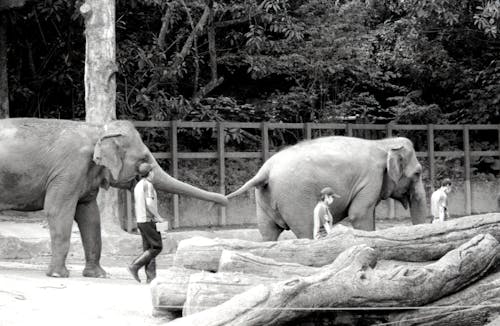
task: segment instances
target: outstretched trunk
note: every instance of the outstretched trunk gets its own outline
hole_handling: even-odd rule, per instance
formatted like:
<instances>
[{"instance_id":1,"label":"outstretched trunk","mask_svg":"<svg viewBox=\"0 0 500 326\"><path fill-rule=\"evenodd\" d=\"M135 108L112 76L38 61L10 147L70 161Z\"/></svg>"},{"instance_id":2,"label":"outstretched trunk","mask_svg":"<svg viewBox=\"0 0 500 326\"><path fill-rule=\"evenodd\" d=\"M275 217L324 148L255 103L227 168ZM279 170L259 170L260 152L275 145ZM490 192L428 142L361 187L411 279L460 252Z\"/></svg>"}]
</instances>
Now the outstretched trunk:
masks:
<instances>
[{"instance_id":1,"label":"outstretched trunk","mask_svg":"<svg viewBox=\"0 0 500 326\"><path fill-rule=\"evenodd\" d=\"M154 178L153 183L156 189L158 190L176 194L189 196L204 200L214 202L226 206L228 202L227 198L224 195L204 190L193 186L178 180L168 175L155 161L153 170L154 174Z\"/></svg>"},{"instance_id":2,"label":"outstretched trunk","mask_svg":"<svg viewBox=\"0 0 500 326\"><path fill-rule=\"evenodd\" d=\"M413 225L414 224L421 224L425 223L428 215L427 210L426 196L422 180L420 179L418 182L414 184L412 189L410 191L410 212Z\"/></svg>"}]
</instances>

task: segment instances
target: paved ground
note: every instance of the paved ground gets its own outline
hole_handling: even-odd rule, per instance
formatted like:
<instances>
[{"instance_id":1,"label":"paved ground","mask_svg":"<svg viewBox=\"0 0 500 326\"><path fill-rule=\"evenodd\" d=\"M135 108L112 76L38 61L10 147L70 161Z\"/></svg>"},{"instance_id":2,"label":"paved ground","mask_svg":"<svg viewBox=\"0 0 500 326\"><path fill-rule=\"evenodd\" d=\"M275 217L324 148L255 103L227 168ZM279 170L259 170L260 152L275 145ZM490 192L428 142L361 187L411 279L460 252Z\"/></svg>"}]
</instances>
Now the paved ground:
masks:
<instances>
[{"instance_id":1,"label":"paved ground","mask_svg":"<svg viewBox=\"0 0 500 326\"><path fill-rule=\"evenodd\" d=\"M140 252L140 237L136 235L121 234L107 235L103 236L103 248L102 265L111 276L106 279L94 279L81 277L84 261L78 230L74 229L71 248L67 263L70 273L70 278L64 279L49 278L45 276L45 270L50 257L48 230L40 222L22 219L14 221L0 216L0 326L49 325L53 326L64 325L135 325L162 325L166 321L151 316L152 309L149 285L136 283L128 274L124 267ZM158 260L159 266L158 273L159 277L165 269L172 265L173 254L178 242L183 239L198 235L209 237L234 238L259 241L259 232L254 229L237 230L171 232L164 240L165 249ZM409 224L409 221L380 221L376 227L381 229L396 225ZM294 238L288 232L283 238Z\"/></svg>"}]
</instances>

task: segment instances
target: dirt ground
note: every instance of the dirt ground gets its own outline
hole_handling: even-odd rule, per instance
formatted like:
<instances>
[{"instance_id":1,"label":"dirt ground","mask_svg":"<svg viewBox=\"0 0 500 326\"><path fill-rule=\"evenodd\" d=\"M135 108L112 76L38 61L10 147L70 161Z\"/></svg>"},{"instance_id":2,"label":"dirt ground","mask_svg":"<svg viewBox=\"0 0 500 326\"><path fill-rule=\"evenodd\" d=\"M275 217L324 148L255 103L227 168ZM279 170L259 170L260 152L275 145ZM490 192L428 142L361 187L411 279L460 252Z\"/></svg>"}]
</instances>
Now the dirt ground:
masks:
<instances>
[{"instance_id":1,"label":"dirt ground","mask_svg":"<svg viewBox=\"0 0 500 326\"><path fill-rule=\"evenodd\" d=\"M137 283L121 272L106 279L94 279L82 277L80 271L74 270L70 278L60 279L46 277L42 270L16 266L16 264L8 264L4 263L0 264L0 326L50 325L122 325L160 325L166 321L151 316L152 309L149 285Z\"/></svg>"}]
</instances>

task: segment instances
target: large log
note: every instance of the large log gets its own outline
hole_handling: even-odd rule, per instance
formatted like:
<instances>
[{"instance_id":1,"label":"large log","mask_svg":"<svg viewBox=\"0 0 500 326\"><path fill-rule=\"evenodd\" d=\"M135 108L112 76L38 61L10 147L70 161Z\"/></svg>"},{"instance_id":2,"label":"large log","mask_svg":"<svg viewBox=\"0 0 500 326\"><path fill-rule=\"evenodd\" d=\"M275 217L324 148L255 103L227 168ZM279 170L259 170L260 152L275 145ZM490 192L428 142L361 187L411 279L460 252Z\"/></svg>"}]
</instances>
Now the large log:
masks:
<instances>
[{"instance_id":1,"label":"large log","mask_svg":"<svg viewBox=\"0 0 500 326\"><path fill-rule=\"evenodd\" d=\"M500 314L500 272L497 271L460 291L424 306L420 309L407 312L390 315L388 320L391 325L408 326L414 325L437 326L442 325L467 326L484 325L496 317Z\"/></svg>"},{"instance_id":2,"label":"large log","mask_svg":"<svg viewBox=\"0 0 500 326\"><path fill-rule=\"evenodd\" d=\"M225 273L221 272L217 273L200 272L192 275L189 279L189 283L186 289L186 300L182 314L184 316L191 315L226 302L233 297L246 291L259 284L268 285L280 280L276 278L240 273Z\"/></svg>"},{"instance_id":3,"label":"large log","mask_svg":"<svg viewBox=\"0 0 500 326\"><path fill-rule=\"evenodd\" d=\"M264 258L247 253L242 253L231 251L223 251L221 258L222 269L217 273L207 273L205 272L194 274L190 277L188 286L186 290L187 294L183 312L183 316L190 315L207 309L216 306L225 302L233 297L246 291L257 285L263 285L271 284L294 277L309 276L322 270L320 268L304 266L298 264L286 263L280 263L268 258ZM351 259L353 255L348 250L346 254L341 255L331 264L324 268L333 270L339 269L348 264L347 259ZM375 265L376 261L370 254L375 252L370 249L369 261L366 263ZM353 251L361 250L354 246ZM368 248L363 245L362 248ZM227 269L228 273L223 271Z\"/></svg>"},{"instance_id":4,"label":"large log","mask_svg":"<svg viewBox=\"0 0 500 326\"><path fill-rule=\"evenodd\" d=\"M478 279L495 263L497 252L500 248L498 242L490 235L478 235L458 248L448 253L437 262L421 267L406 267L394 270L379 270L371 268L376 260L376 251L365 246L356 246L342 253L342 263L333 268L323 267L319 272L307 277L297 277L267 285L259 285L217 306L195 314L172 321L171 326L180 325L279 325L310 313L312 309L335 307L373 307L418 306L426 304L456 291Z\"/></svg>"},{"instance_id":5,"label":"large log","mask_svg":"<svg viewBox=\"0 0 500 326\"><path fill-rule=\"evenodd\" d=\"M456 248L476 235L489 233L500 241L500 213L488 214L464 217L447 221L443 223L403 226L369 232L336 225L333 233L321 240L298 239L273 242L255 242L232 239L210 239L199 237L184 240L180 242L174 259L174 265L200 270L217 271L222 250L246 251L262 257L268 257L281 262L297 263L308 266L323 266L332 262L341 252L350 247L361 244L365 244L377 250L380 259L390 259L402 261L429 261L438 259L451 250Z\"/></svg>"},{"instance_id":6,"label":"large log","mask_svg":"<svg viewBox=\"0 0 500 326\"><path fill-rule=\"evenodd\" d=\"M188 269L177 267L172 267L162 272L162 276L154 279L150 286L151 292L153 311L153 315L159 317L165 317L171 319L177 318L181 316L184 303L185 303L188 284L190 276L200 271L196 270Z\"/></svg>"},{"instance_id":7,"label":"large log","mask_svg":"<svg viewBox=\"0 0 500 326\"><path fill-rule=\"evenodd\" d=\"M295 263L278 262L273 259L257 256L247 252L227 250L223 250L220 259L218 270L219 273L224 272L238 272L263 276L276 278L280 278L296 276L310 276L321 269L318 267L305 266Z\"/></svg>"}]
</instances>

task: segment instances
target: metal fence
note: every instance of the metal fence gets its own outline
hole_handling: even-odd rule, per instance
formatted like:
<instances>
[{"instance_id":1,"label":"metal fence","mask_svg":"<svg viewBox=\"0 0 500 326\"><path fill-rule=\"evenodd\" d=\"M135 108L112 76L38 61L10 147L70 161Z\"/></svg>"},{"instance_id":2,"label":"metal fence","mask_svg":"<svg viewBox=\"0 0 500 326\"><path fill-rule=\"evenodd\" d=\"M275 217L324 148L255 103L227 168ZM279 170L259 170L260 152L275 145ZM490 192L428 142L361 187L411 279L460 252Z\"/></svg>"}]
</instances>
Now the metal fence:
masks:
<instances>
[{"instance_id":1,"label":"metal fence","mask_svg":"<svg viewBox=\"0 0 500 326\"><path fill-rule=\"evenodd\" d=\"M179 177L178 169L179 161L185 159L216 159L218 163L218 181L220 193L226 193L226 174L225 159L244 158L259 158L265 161L275 152L270 150L270 140L269 131L275 129L288 129L303 130L304 139L311 139L315 130L339 130L348 136L359 136L360 131L382 131L385 137L391 137L395 131L415 131L426 132L427 142L427 147L425 151L417 151L417 158L428 158L429 168L429 178L432 190L435 183L435 157L443 157L464 158L465 210L467 214L471 214L472 201L471 184L471 157L480 156L487 156L500 157L500 145L494 150L484 151L477 151L471 150L470 141L470 132L474 130L494 130L497 134L497 140L500 144L500 125L438 125L434 124L424 125L408 125L388 124L384 125L339 123L306 123L234 122L197 122L175 121L132 121L137 128L169 128L170 140L170 152L154 152L155 159L170 159L170 173L175 179ZM178 128L210 128L217 131L217 147L215 152L182 152L178 150ZM261 135L260 150L251 152L226 151L225 140L226 130L232 128L259 129ZM446 151L435 151L435 132L443 130L454 131L462 131L463 146L462 150ZM179 195L174 195L172 199L174 221L173 228L179 227ZM221 207L218 213L218 225L223 226L227 225L226 212L225 208ZM128 194L123 204L128 212L126 216L131 216L130 194ZM390 200L390 215L394 213L394 202ZM126 229L130 229L130 220Z\"/></svg>"}]
</instances>

